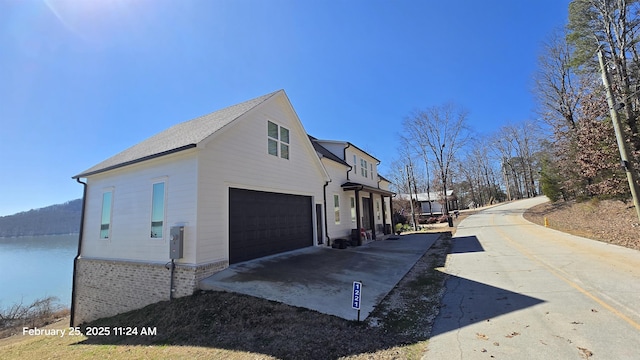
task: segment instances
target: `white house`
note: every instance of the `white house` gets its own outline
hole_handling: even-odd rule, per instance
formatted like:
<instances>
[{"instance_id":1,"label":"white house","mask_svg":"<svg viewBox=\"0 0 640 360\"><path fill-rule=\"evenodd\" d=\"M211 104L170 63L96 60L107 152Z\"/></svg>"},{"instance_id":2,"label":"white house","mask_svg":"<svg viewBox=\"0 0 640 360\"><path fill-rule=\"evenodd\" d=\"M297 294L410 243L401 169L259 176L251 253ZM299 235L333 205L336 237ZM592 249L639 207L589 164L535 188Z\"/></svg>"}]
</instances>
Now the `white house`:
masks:
<instances>
[{"instance_id":1,"label":"white house","mask_svg":"<svg viewBox=\"0 0 640 360\"><path fill-rule=\"evenodd\" d=\"M79 251L74 263L74 281L72 299L72 325L78 324L142 307L172 297L191 295L197 288L200 280L235 263L309 246L330 246L334 238L346 238L364 229L364 241L382 238L391 228L389 182L377 174L378 160L349 142L319 140L308 136L284 91L280 90L174 126L72 177L84 185L84 201Z\"/></svg>"},{"instance_id":2,"label":"white house","mask_svg":"<svg viewBox=\"0 0 640 360\"><path fill-rule=\"evenodd\" d=\"M417 206L416 213L424 216L436 214L443 214L444 203L442 192L423 192L425 193L410 194L398 194L396 199L405 200L412 199ZM448 210L457 210L458 208L457 198L453 190L447 190Z\"/></svg>"}]
</instances>

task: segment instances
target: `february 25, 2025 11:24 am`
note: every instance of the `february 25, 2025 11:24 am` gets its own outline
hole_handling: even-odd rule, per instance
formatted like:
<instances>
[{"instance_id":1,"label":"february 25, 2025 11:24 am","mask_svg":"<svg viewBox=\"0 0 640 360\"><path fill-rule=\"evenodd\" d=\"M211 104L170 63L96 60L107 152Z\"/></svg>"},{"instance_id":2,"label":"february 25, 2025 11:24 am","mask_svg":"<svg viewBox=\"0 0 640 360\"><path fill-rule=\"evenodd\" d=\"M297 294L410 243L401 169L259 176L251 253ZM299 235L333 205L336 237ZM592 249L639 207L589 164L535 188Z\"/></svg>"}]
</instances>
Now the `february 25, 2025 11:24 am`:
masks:
<instances>
[{"instance_id":1,"label":"february 25, 2025 11:24 am","mask_svg":"<svg viewBox=\"0 0 640 360\"><path fill-rule=\"evenodd\" d=\"M67 329L55 329L33 328L23 327L22 334L32 336L57 336L61 337L68 336L85 336L89 337L94 336L108 336L112 335L119 336L153 336L157 335L157 327L132 327L126 326L118 327L100 326L98 327L86 327L84 333L82 332L80 327L71 327Z\"/></svg>"}]
</instances>

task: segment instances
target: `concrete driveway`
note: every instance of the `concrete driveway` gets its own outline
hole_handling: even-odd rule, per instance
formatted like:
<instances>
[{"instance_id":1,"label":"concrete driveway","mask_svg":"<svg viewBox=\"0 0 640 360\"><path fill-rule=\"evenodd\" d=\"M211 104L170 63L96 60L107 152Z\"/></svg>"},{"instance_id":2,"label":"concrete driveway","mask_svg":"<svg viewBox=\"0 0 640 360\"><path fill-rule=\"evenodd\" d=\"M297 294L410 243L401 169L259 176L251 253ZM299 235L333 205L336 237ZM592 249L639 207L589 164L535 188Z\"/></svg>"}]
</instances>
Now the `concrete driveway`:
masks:
<instances>
[{"instance_id":1,"label":"concrete driveway","mask_svg":"<svg viewBox=\"0 0 640 360\"><path fill-rule=\"evenodd\" d=\"M434 243L440 234L412 234L400 236L398 240L376 241L363 246L345 249L333 249L325 247L312 247L236 264L201 281L199 287L204 290L219 290L240 293L310 309L323 313L351 320L357 319L357 311L352 308L352 291L353 281L362 281L361 321L365 319L379 302L385 297Z\"/></svg>"}]
</instances>

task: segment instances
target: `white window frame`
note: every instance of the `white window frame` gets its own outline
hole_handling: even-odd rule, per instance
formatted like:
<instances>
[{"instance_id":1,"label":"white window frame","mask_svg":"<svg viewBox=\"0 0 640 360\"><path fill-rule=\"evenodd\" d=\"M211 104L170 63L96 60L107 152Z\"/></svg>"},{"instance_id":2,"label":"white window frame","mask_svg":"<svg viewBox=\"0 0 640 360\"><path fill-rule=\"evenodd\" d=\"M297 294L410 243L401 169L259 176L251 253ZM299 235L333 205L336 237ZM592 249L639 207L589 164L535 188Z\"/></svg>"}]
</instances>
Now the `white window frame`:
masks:
<instances>
[{"instance_id":1,"label":"white window frame","mask_svg":"<svg viewBox=\"0 0 640 360\"><path fill-rule=\"evenodd\" d=\"M100 223L100 227L99 238L105 240L110 240L111 238L113 218L113 214L114 192L114 187L111 187L103 189L102 194L102 201ZM105 207L104 196L108 193L112 194L110 196L108 220L109 220L108 224L107 237L103 236L102 231L103 222L104 216L104 205Z\"/></svg>"},{"instance_id":2,"label":"white window frame","mask_svg":"<svg viewBox=\"0 0 640 360\"><path fill-rule=\"evenodd\" d=\"M284 159L288 160L290 159L291 141L291 131L287 128L271 120L267 120L267 134L268 154ZM276 128L276 137L270 135L269 128L272 123ZM276 146L276 152L272 153L270 148L272 141ZM286 131L287 139L283 140L284 137L283 130Z\"/></svg>"},{"instance_id":3,"label":"white window frame","mask_svg":"<svg viewBox=\"0 0 640 360\"><path fill-rule=\"evenodd\" d=\"M363 158L362 157L360 162L361 176L367 178L368 178L368 172L367 161Z\"/></svg>"},{"instance_id":4,"label":"white window frame","mask_svg":"<svg viewBox=\"0 0 640 360\"><path fill-rule=\"evenodd\" d=\"M166 224L167 204L168 184L167 177L163 177L161 178L153 179L151 183L150 210L149 221L148 223L150 227L149 235L150 239L159 240L164 239L166 232ZM154 236L153 232L154 212L154 191L155 185L161 183L163 184L162 211L162 221L161 236Z\"/></svg>"},{"instance_id":5,"label":"white window frame","mask_svg":"<svg viewBox=\"0 0 640 360\"><path fill-rule=\"evenodd\" d=\"M334 200L334 220L336 225L340 224L340 198L339 194L334 194L333 198Z\"/></svg>"}]
</instances>

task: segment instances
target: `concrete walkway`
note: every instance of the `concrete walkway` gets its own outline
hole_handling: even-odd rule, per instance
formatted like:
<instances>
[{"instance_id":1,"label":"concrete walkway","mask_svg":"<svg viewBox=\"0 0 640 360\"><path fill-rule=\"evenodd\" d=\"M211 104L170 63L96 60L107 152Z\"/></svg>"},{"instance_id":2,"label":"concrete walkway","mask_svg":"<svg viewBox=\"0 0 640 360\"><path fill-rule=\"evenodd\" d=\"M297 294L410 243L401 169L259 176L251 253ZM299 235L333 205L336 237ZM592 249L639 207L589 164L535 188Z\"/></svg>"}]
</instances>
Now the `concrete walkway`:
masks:
<instances>
[{"instance_id":1,"label":"concrete walkway","mask_svg":"<svg viewBox=\"0 0 640 360\"><path fill-rule=\"evenodd\" d=\"M232 265L228 268L201 281L199 287L204 290L212 290L236 292L309 309L350 320L357 320L357 311L353 309L351 301L353 281L363 282L360 320L364 320L434 243L440 234L412 234L400 236L398 240L376 241L363 246L340 250L323 247L312 247Z\"/></svg>"}]
</instances>

